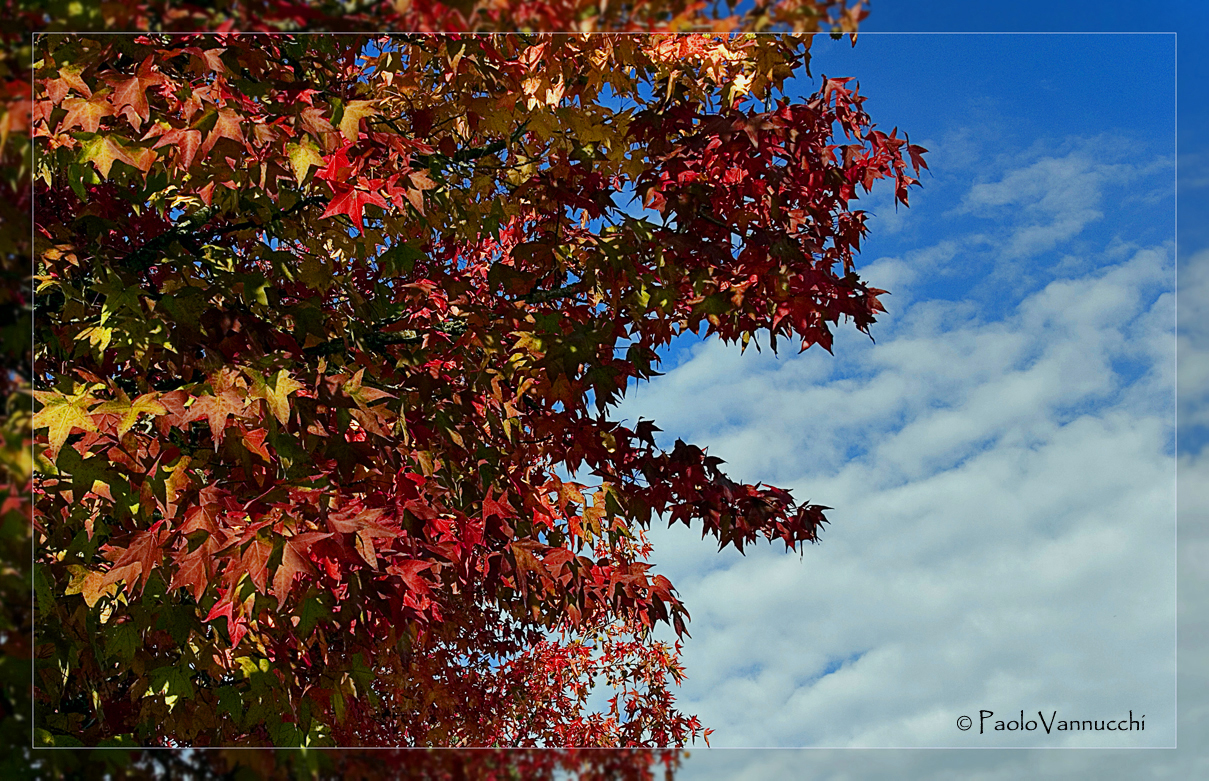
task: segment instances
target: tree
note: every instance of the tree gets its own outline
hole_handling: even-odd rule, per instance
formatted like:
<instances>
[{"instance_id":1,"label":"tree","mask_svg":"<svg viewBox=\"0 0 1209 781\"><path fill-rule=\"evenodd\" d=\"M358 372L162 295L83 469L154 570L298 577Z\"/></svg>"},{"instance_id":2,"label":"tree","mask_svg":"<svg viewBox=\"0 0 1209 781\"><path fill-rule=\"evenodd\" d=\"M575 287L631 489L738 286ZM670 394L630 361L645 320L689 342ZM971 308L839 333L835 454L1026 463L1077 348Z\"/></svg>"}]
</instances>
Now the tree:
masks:
<instances>
[{"instance_id":1,"label":"tree","mask_svg":"<svg viewBox=\"0 0 1209 781\"><path fill-rule=\"evenodd\" d=\"M607 416L631 381L653 377L658 349L687 329L747 344L760 333L828 348L841 316L866 331L881 304L852 268L865 220L849 201L884 177L904 204L923 150L875 129L849 79L825 79L819 93L794 103L780 87L807 64L810 38L758 36L62 36L42 38L31 129L36 142L36 426L42 446L36 490L37 734L48 743L195 745L681 745L706 733L696 719L677 712L669 686L683 676L676 651L651 635L661 622L684 634L687 613L667 579L651 573L644 531L655 515L692 525L741 550L763 536L794 548L816 538L825 507L797 504L783 489L732 482L701 448L681 442L663 451L648 420L627 428ZM602 714L589 709L588 696L600 676L616 691ZM630 194L648 207L644 217L625 211Z\"/></svg>"},{"instance_id":2,"label":"tree","mask_svg":"<svg viewBox=\"0 0 1209 781\"><path fill-rule=\"evenodd\" d=\"M669 781L680 762L678 749L503 749L466 750L446 749L354 749L315 751L271 749L213 749L205 751L168 751L152 749L103 749L35 752L35 777L57 781L89 781L97 777L125 781L157 781L164 778L183 781L222 781L254 779L289 781L293 779L348 779L352 781L458 781L463 779L547 781L569 777L584 781L654 781L658 774Z\"/></svg>"}]
</instances>

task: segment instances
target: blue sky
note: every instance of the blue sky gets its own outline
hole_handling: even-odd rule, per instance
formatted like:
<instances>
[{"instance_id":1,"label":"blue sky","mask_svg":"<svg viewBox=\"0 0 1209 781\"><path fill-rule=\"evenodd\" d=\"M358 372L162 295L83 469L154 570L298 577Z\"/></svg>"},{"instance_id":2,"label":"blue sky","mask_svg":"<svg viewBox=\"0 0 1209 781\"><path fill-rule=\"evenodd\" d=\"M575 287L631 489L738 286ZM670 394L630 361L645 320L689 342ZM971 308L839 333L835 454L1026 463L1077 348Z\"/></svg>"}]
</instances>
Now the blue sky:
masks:
<instances>
[{"instance_id":1,"label":"blue sky","mask_svg":"<svg viewBox=\"0 0 1209 781\"><path fill-rule=\"evenodd\" d=\"M836 354L738 356L716 344L680 343L667 360L668 375L638 389L623 411L655 418L670 435L709 445L739 477L788 485L801 497L834 505L834 525L802 559L765 548L744 557L720 554L688 533L655 532L656 557L694 611L682 704L718 729L717 746L814 746L838 750L693 750L679 778L1094 778L1205 777L1206 620L1206 432L1209 428L1209 235L1193 216L1206 214L1209 157L1197 131L1205 126L1204 6L1192 3L1048 3L1041 21L1034 5L877 1L856 48L818 41L813 73L859 76L874 116L932 150L932 170L909 210L894 212L885 196L869 199L873 232L861 270L874 285L891 289L889 316L873 328L877 344L855 333L837 341ZM1105 718L1120 710L1146 713L1146 732L1106 737L960 732L954 720L982 709ZM1030 30L1179 30L1179 253L1174 252L1172 39L1140 36L876 36L876 30ZM1172 746L1176 751L861 751L860 747ZM1179 496L1173 491L1174 277L1179 268ZM1179 506L1179 726L1176 730L1175 526Z\"/></svg>"},{"instance_id":2,"label":"blue sky","mask_svg":"<svg viewBox=\"0 0 1209 781\"><path fill-rule=\"evenodd\" d=\"M632 390L622 416L656 419L665 434L711 447L739 478L792 487L798 496L832 506L833 527L801 559L768 546L740 557L676 529L653 532L656 560L678 586L694 616L682 704L714 728L717 746L895 746L1173 745L1174 701L1174 53L1171 37L867 36L856 45L817 40L812 68L816 75L859 75L869 112L931 150L930 169L911 209L894 209L887 192L867 198L873 235L862 253L864 278L893 293L872 341L848 327L837 340L834 357L821 350L774 355L689 338L674 347L666 376ZM962 733L955 719L983 708L1109 715L1134 709L1149 716L1146 734L1053 736ZM1124 111L1118 84L1126 75L1152 86Z\"/></svg>"}]
</instances>

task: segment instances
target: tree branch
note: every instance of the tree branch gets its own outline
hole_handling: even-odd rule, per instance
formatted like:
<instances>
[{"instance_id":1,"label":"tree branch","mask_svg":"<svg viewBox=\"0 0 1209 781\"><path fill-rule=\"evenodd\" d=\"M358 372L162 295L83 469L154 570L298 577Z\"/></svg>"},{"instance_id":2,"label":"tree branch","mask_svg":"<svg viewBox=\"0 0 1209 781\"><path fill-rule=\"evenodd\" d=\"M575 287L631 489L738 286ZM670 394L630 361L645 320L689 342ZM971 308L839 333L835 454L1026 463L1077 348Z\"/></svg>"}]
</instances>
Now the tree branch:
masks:
<instances>
[{"instance_id":1,"label":"tree branch","mask_svg":"<svg viewBox=\"0 0 1209 781\"><path fill-rule=\"evenodd\" d=\"M414 330L406 330L384 333L379 330L384 325L379 323L369 326L369 331L362 338L352 340L354 344L360 343L370 350L381 353L384 348L394 345L404 345L413 346L422 344L429 333L442 333L456 340L468 330L464 320L449 320L435 325L433 329L427 333ZM330 339L303 350L304 354L316 356L328 356L344 350L346 343L344 337Z\"/></svg>"},{"instance_id":2,"label":"tree branch","mask_svg":"<svg viewBox=\"0 0 1209 781\"><path fill-rule=\"evenodd\" d=\"M168 230L150 240L120 260L119 264L129 267L141 273L153 266L159 254L175 242L179 242L191 251L202 241L244 229L262 227L266 224L249 221L209 229L205 228L215 216L213 208L207 206L185 217ZM310 206L328 203L327 196L310 196L299 201L289 208L274 213L267 222L269 223L294 214Z\"/></svg>"},{"instance_id":3,"label":"tree branch","mask_svg":"<svg viewBox=\"0 0 1209 781\"><path fill-rule=\"evenodd\" d=\"M534 291L512 301L533 304L545 303L557 299L573 296L581 292L582 279L573 283L548 290L540 290Z\"/></svg>"}]
</instances>

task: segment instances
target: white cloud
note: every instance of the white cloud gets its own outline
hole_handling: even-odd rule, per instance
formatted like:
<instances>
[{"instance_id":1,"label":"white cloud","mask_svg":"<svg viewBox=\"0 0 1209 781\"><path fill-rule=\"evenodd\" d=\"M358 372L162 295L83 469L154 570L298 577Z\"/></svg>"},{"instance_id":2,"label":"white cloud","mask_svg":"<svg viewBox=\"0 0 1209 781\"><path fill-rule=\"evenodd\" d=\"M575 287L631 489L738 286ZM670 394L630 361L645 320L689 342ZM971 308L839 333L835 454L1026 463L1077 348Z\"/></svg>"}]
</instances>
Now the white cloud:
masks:
<instances>
[{"instance_id":1,"label":"white cloud","mask_svg":"<svg viewBox=\"0 0 1209 781\"><path fill-rule=\"evenodd\" d=\"M1009 170L996 180L974 183L952 214L972 214L1004 222L1008 225L993 233L1002 258L1010 260L1031 257L1050 251L1080 234L1087 225L1104 217L1103 204L1105 188L1130 184L1142 177L1171 167L1171 161L1161 158L1142 163L1109 162L1112 158L1122 156L1125 143L1118 139L1100 138L1089 141L1068 141L1063 147L1061 156L1044 155L1025 166ZM1151 188L1122 196L1152 202L1163 194L1170 195L1170 187Z\"/></svg>"},{"instance_id":2,"label":"white cloud","mask_svg":"<svg viewBox=\"0 0 1209 781\"><path fill-rule=\"evenodd\" d=\"M678 781L760 781L777 778L810 778L819 781L845 781L872 778L924 778L945 781L1012 781L1022 778L1062 781L1073 778L1129 779L1185 779L1209 777L1209 754L1203 751L1204 736L1209 725L1209 656L1203 652L1209 641L1209 477L1209 454L1183 457L1180 462L1180 563L1179 749L1172 751L1083 750L1079 751L1010 750L961 751L784 749L720 750L692 749L677 776Z\"/></svg>"},{"instance_id":3,"label":"white cloud","mask_svg":"<svg viewBox=\"0 0 1209 781\"><path fill-rule=\"evenodd\" d=\"M623 407L623 417L643 417L727 460L733 477L792 487L797 497L836 506L823 544L798 557L765 546L740 557L680 528L651 532L659 568L674 580L693 615L684 658L690 677L679 698L682 706L716 729L717 746L1168 746L1174 741L1174 619L1173 304L1169 247L1115 249L1063 262L1066 276L1026 296L995 321L967 301L916 300L929 256L941 260L977 239L966 234L914 256L881 258L865 276L906 287L877 345L856 334L840 338L835 358L813 350L799 356L752 355L712 341L700 345L668 375L638 389ZM1057 236L1097 210L1102 188L1121 168L1089 162L1077 148L1064 158L1042 159L970 191L967 208L1016 215ZM956 718L986 709L999 713L1059 710L1060 718L1105 719L1132 711L1147 715L1145 732L985 735L957 730ZM1016 219L1003 228L1032 253L1059 241L1015 229Z\"/></svg>"},{"instance_id":4,"label":"white cloud","mask_svg":"<svg viewBox=\"0 0 1209 781\"><path fill-rule=\"evenodd\" d=\"M1202 250L1179 268L1179 332L1178 355L1179 361L1178 390L1181 424L1188 427L1209 425L1209 250Z\"/></svg>"}]
</instances>

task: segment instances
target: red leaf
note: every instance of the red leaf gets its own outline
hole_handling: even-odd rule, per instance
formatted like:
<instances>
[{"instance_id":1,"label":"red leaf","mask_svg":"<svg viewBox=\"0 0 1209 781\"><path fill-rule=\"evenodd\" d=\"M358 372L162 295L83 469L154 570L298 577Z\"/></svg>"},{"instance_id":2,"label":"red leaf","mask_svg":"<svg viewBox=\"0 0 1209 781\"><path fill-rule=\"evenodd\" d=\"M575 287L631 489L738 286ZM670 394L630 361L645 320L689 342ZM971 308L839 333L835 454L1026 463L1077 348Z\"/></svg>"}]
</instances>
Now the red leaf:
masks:
<instances>
[{"instance_id":1,"label":"red leaf","mask_svg":"<svg viewBox=\"0 0 1209 781\"><path fill-rule=\"evenodd\" d=\"M302 573L315 573L314 567L305 555L315 541L331 536L330 533L308 532L288 538L283 549L282 561L273 575L272 590L280 605L284 603L296 575Z\"/></svg>"},{"instance_id":2,"label":"red leaf","mask_svg":"<svg viewBox=\"0 0 1209 781\"><path fill-rule=\"evenodd\" d=\"M162 559L163 552L160 546L163 540L161 531L164 521L157 521L151 528L136 534L122 556L114 564L114 569L130 564L137 564L140 568L140 574L136 580L140 593L145 585L152 571Z\"/></svg>"},{"instance_id":3,"label":"red leaf","mask_svg":"<svg viewBox=\"0 0 1209 781\"><path fill-rule=\"evenodd\" d=\"M201 143L201 132L195 129L181 128L173 128L162 135L153 147L155 149L168 145L176 148L179 155L178 164L181 169L186 169L191 166Z\"/></svg>"},{"instance_id":4,"label":"red leaf","mask_svg":"<svg viewBox=\"0 0 1209 781\"><path fill-rule=\"evenodd\" d=\"M87 100L77 97L73 97L66 100L62 106L68 110L57 130L61 133L69 131L75 127L79 127L86 132L93 133L98 132L100 120L104 117L113 115L113 109L107 100L107 93L100 93Z\"/></svg>"},{"instance_id":5,"label":"red leaf","mask_svg":"<svg viewBox=\"0 0 1209 781\"><path fill-rule=\"evenodd\" d=\"M189 409L187 419L191 421L204 418L208 421L216 451L221 442L228 417L242 412L246 406L246 399L241 397L234 389L227 389L216 395L200 396Z\"/></svg>"},{"instance_id":6,"label":"red leaf","mask_svg":"<svg viewBox=\"0 0 1209 781\"><path fill-rule=\"evenodd\" d=\"M120 112L129 106L141 121L149 118L149 107L145 93L148 87L165 83L166 79L163 75L154 71L153 56L148 56L140 65L136 74L127 79L112 82L114 86L112 102L116 110ZM137 129L141 123L131 119L131 124Z\"/></svg>"},{"instance_id":7,"label":"red leaf","mask_svg":"<svg viewBox=\"0 0 1209 781\"><path fill-rule=\"evenodd\" d=\"M430 591L429 583L424 578L420 577L420 573L433 567L433 563L415 559L389 564L386 571L401 578L408 588L421 594L427 595Z\"/></svg>"},{"instance_id":8,"label":"red leaf","mask_svg":"<svg viewBox=\"0 0 1209 781\"><path fill-rule=\"evenodd\" d=\"M204 548L200 548L180 559L176 571L169 586L169 591L188 586L195 601L200 601L209 583L210 575L208 564L210 557L208 552Z\"/></svg>"},{"instance_id":9,"label":"red leaf","mask_svg":"<svg viewBox=\"0 0 1209 781\"><path fill-rule=\"evenodd\" d=\"M375 522L387 512L382 508L363 508L354 512L350 511L334 513L327 517L328 527L339 533L357 533L368 527L376 526Z\"/></svg>"},{"instance_id":10,"label":"red leaf","mask_svg":"<svg viewBox=\"0 0 1209 781\"><path fill-rule=\"evenodd\" d=\"M240 566L246 571L253 583L261 593L266 593L267 563L273 549L271 544L258 538L253 540L243 554Z\"/></svg>"},{"instance_id":11,"label":"red leaf","mask_svg":"<svg viewBox=\"0 0 1209 781\"><path fill-rule=\"evenodd\" d=\"M214 605L205 618L204 621L208 623L219 617L226 617L230 622L233 613L234 605L229 595L222 598Z\"/></svg>"},{"instance_id":12,"label":"red leaf","mask_svg":"<svg viewBox=\"0 0 1209 781\"><path fill-rule=\"evenodd\" d=\"M262 428L244 432L242 436L244 443L250 451L260 456L266 461L271 461L270 454L263 444L267 433L266 429Z\"/></svg>"},{"instance_id":13,"label":"red leaf","mask_svg":"<svg viewBox=\"0 0 1209 781\"><path fill-rule=\"evenodd\" d=\"M492 488L489 487L487 495L484 499L481 517L484 521L493 516L503 519L515 517L516 513L514 509L507 501L507 496L506 492L500 495L498 500L492 498Z\"/></svg>"},{"instance_id":14,"label":"red leaf","mask_svg":"<svg viewBox=\"0 0 1209 781\"><path fill-rule=\"evenodd\" d=\"M331 201L321 217L329 217L341 214L347 215L358 229L363 231L363 209L366 204L373 204L385 208L389 205L379 194L355 188L344 188L336 185L337 194Z\"/></svg>"},{"instance_id":15,"label":"red leaf","mask_svg":"<svg viewBox=\"0 0 1209 781\"><path fill-rule=\"evenodd\" d=\"M928 166L922 155L929 150L917 145L908 145L908 150L914 170L918 173L921 167L927 170Z\"/></svg>"},{"instance_id":16,"label":"red leaf","mask_svg":"<svg viewBox=\"0 0 1209 781\"><path fill-rule=\"evenodd\" d=\"M199 150L203 158L211 151L219 139L226 138L243 145L245 141L241 125L240 116L231 109L223 108L218 111L218 119Z\"/></svg>"}]
</instances>

